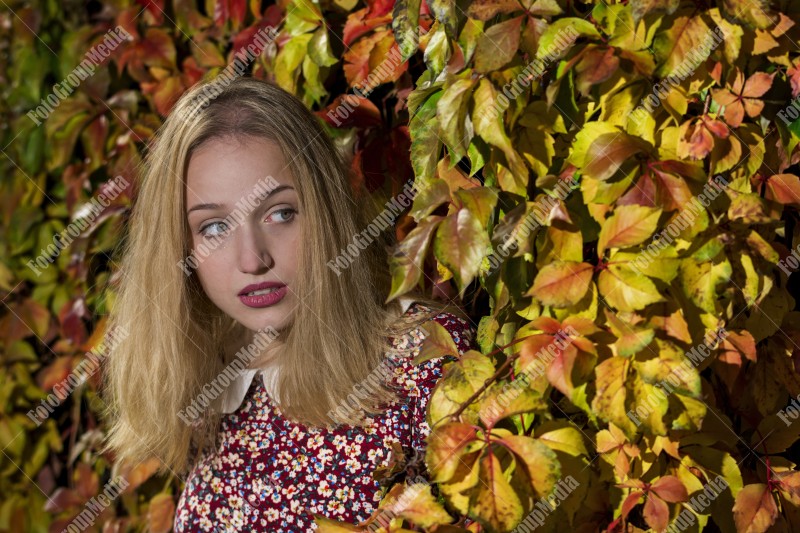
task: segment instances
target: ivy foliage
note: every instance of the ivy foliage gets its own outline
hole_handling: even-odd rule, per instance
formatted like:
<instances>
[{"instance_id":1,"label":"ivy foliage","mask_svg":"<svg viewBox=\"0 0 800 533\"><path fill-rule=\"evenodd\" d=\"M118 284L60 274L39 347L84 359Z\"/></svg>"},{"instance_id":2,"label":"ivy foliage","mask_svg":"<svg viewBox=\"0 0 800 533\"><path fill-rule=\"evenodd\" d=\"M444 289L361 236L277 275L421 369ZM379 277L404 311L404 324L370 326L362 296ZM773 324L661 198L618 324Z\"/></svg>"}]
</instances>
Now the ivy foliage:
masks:
<instances>
[{"instance_id":1,"label":"ivy foliage","mask_svg":"<svg viewBox=\"0 0 800 533\"><path fill-rule=\"evenodd\" d=\"M97 451L104 429L98 422L97 373L68 394L58 388L102 341L117 274L111 253L122 237L142 151L179 96L202 77L218 75L259 32L275 27L277 38L246 67L253 76L272 79L316 111L336 143L352 157L353 176L376 195L390 199L412 177L420 191L396 232L401 241L391 258L392 300L416 288L463 297L479 320L476 347L462 354L431 324L424 357L455 355L431 400L426 464L430 485L394 484L368 524L349 525L318 518L320 531L509 531L520 525L550 531L791 531L800 526L799 423L792 402L800 396L800 315L793 295L800 242L800 150L800 12L795 2L758 0L471 0L283 1L273 5L235 0L62 3L46 0L36 5L11 0L0 13L2 112L0 283L0 373L0 531L62 530L116 473L131 483L96 521L108 528L169 531L180 486L178 479L155 476L157 461L125 466ZM44 115L36 111L110 30L121 27L129 36ZM86 219L86 205L122 177L130 183L74 236L62 232L71 224ZM27 414L50 396L56 406L39 422ZM37 271L29 265L38 257L50 265ZM392 472L409 467L400 456Z\"/></svg>"}]
</instances>

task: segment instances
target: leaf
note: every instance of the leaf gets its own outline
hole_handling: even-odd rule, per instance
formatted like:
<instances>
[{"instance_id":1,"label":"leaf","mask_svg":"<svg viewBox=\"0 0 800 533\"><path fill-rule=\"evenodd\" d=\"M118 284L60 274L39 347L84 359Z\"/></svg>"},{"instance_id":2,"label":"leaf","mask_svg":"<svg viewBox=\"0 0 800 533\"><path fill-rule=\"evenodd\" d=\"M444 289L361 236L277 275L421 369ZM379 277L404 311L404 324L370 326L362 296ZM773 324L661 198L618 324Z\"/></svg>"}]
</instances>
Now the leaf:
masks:
<instances>
[{"instance_id":1,"label":"leaf","mask_svg":"<svg viewBox=\"0 0 800 533\"><path fill-rule=\"evenodd\" d=\"M431 492L431 485L424 483L414 483L410 485L400 485L402 490L392 497L389 504L384 507L385 511L408 520L419 526L427 528L452 522L452 519L442 506L434 497Z\"/></svg>"},{"instance_id":2,"label":"leaf","mask_svg":"<svg viewBox=\"0 0 800 533\"><path fill-rule=\"evenodd\" d=\"M633 246L643 242L652 235L656 228L662 211L661 208L653 208L636 205L626 205L617 207L612 215L603 223L598 240L598 256L602 258L607 248L623 248Z\"/></svg>"},{"instance_id":3,"label":"leaf","mask_svg":"<svg viewBox=\"0 0 800 533\"><path fill-rule=\"evenodd\" d=\"M417 108L409 122L409 131L412 143L410 157L415 177L422 183L426 183L434 177L440 158L442 142L439 136L439 131L437 112L438 101L444 93L443 91L435 91ZM409 106L413 100L409 96Z\"/></svg>"},{"instance_id":4,"label":"leaf","mask_svg":"<svg viewBox=\"0 0 800 533\"><path fill-rule=\"evenodd\" d=\"M643 145L633 137L623 133L606 133L596 138L590 145L586 154L586 163L582 171L587 176L601 181L610 179L620 168L623 163L630 160L631 156L643 152Z\"/></svg>"},{"instance_id":5,"label":"leaf","mask_svg":"<svg viewBox=\"0 0 800 533\"><path fill-rule=\"evenodd\" d=\"M770 2L763 0L723 0L722 5L724 11L734 18L743 22L752 27L760 29L766 29L774 23L774 17L767 13L770 8Z\"/></svg>"},{"instance_id":6,"label":"leaf","mask_svg":"<svg viewBox=\"0 0 800 533\"><path fill-rule=\"evenodd\" d=\"M327 518L323 515L319 514L314 514L314 521L317 527L317 531L320 533L342 533L361 532L365 529L349 524L343 523L333 520Z\"/></svg>"},{"instance_id":7,"label":"leaf","mask_svg":"<svg viewBox=\"0 0 800 533\"><path fill-rule=\"evenodd\" d=\"M172 494L166 493L160 493L153 497L150 501L147 514L147 520L148 530L154 533L166 533L171 531L174 519L175 505Z\"/></svg>"},{"instance_id":8,"label":"leaf","mask_svg":"<svg viewBox=\"0 0 800 533\"><path fill-rule=\"evenodd\" d=\"M499 421L510 416L523 413L527 413L547 407L538 393L527 387L525 383L516 381L510 382L493 384L482 397L480 404L479 415L481 420L486 427L491 428Z\"/></svg>"},{"instance_id":9,"label":"leaf","mask_svg":"<svg viewBox=\"0 0 800 533\"><path fill-rule=\"evenodd\" d=\"M774 498L766 484L757 483L744 486L736 497L733 509L735 523L738 533L765 533L774 524L778 514L777 506Z\"/></svg>"},{"instance_id":10,"label":"leaf","mask_svg":"<svg viewBox=\"0 0 800 533\"><path fill-rule=\"evenodd\" d=\"M520 30L523 17L518 16L491 26L479 37L474 56L475 71L483 73L487 73L501 68L511 60L519 50Z\"/></svg>"},{"instance_id":11,"label":"leaf","mask_svg":"<svg viewBox=\"0 0 800 533\"><path fill-rule=\"evenodd\" d=\"M729 281L732 274L732 267L727 259L718 263L708 261L699 262L691 258L686 258L681 265L680 276L685 293L693 303L702 309L710 313L716 313L717 305L716 295L718 286Z\"/></svg>"},{"instance_id":12,"label":"leaf","mask_svg":"<svg viewBox=\"0 0 800 533\"><path fill-rule=\"evenodd\" d=\"M429 403L428 421L431 428L435 428L450 417L495 373L495 368L490 359L479 352L472 350L467 350L458 360L449 366L443 379L439 380L431 396ZM466 421L477 422L477 405L473 404L462 413L461 418Z\"/></svg>"},{"instance_id":13,"label":"leaf","mask_svg":"<svg viewBox=\"0 0 800 533\"><path fill-rule=\"evenodd\" d=\"M416 286L422 274L422 266L433 234L443 217L430 217L415 228L401 241L389 259L390 269L392 273L392 288L387 303L397 297L408 292Z\"/></svg>"},{"instance_id":14,"label":"leaf","mask_svg":"<svg viewBox=\"0 0 800 533\"><path fill-rule=\"evenodd\" d=\"M646 523L656 531L660 533L666 529L669 523L669 510L667 505L662 499L650 494L646 499L643 511L643 515Z\"/></svg>"},{"instance_id":15,"label":"leaf","mask_svg":"<svg viewBox=\"0 0 800 533\"><path fill-rule=\"evenodd\" d=\"M473 96L474 104L472 119L475 133L488 143L500 149L511 167L510 178L502 177L500 183L503 190L517 194L524 195L526 190L528 172L523 161L514 149L509 138L506 134L502 111L499 113L495 107L496 103L496 92L491 82L483 76Z\"/></svg>"},{"instance_id":16,"label":"leaf","mask_svg":"<svg viewBox=\"0 0 800 533\"><path fill-rule=\"evenodd\" d=\"M679 67L692 71L708 58L712 50L711 46L705 45L707 39L714 39L715 34L707 25L701 16L688 16L683 15L668 19L672 22L670 26L656 35L653 42L657 63L655 74L659 79L664 79L673 74L678 74L677 69Z\"/></svg>"},{"instance_id":17,"label":"leaf","mask_svg":"<svg viewBox=\"0 0 800 533\"><path fill-rule=\"evenodd\" d=\"M468 17L483 21L489 20L500 14L507 14L522 10L523 8L517 0L475 0L469 4L467 11Z\"/></svg>"},{"instance_id":18,"label":"leaf","mask_svg":"<svg viewBox=\"0 0 800 533\"><path fill-rule=\"evenodd\" d=\"M544 425L538 429L545 431L541 433L537 430L537 437L539 442L543 443L554 450L563 452L573 456L584 456L588 455L582 434L576 427L570 426L566 426L550 430L550 425Z\"/></svg>"},{"instance_id":19,"label":"leaf","mask_svg":"<svg viewBox=\"0 0 800 533\"><path fill-rule=\"evenodd\" d=\"M612 264L606 269L600 272L597 283L598 289L608 305L620 311L630 312L642 310L650 304L666 300L651 280L623 264L619 265Z\"/></svg>"},{"instance_id":20,"label":"leaf","mask_svg":"<svg viewBox=\"0 0 800 533\"><path fill-rule=\"evenodd\" d=\"M650 13L655 13L666 12L669 16L677 9L680 3L680 0L631 0L630 4L631 6L633 18L636 23Z\"/></svg>"},{"instance_id":21,"label":"leaf","mask_svg":"<svg viewBox=\"0 0 800 533\"><path fill-rule=\"evenodd\" d=\"M427 334L421 346L419 354L413 360L413 365L418 365L429 360L446 356L452 356L458 358L460 355L459 351L448 330L443 326L434 320L430 320L421 326Z\"/></svg>"},{"instance_id":22,"label":"leaf","mask_svg":"<svg viewBox=\"0 0 800 533\"><path fill-rule=\"evenodd\" d=\"M397 0L394 5L392 17L392 29L397 43L401 52L401 61L405 62L409 57L415 53L418 48L419 42L419 19L421 0Z\"/></svg>"},{"instance_id":23,"label":"leaf","mask_svg":"<svg viewBox=\"0 0 800 533\"><path fill-rule=\"evenodd\" d=\"M741 124L746 113L750 117L755 117L761 114L765 103L758 99L767 92L772 84L775 74L767 74L763 72L757 72L745 81L743 73L737 68L733 84L727 85L725 89L712 89L711 93L714 100L725 108L724 113L725 120L731 127L738 128Z\"/></svg>"},{"instance_id":24,"label":"leaf","mask_svg":"<svg viewBox=\"0 0 800 533\"><path fill-rule=\"evenodd\" d=\"M561 475L561 468L556 455L548 446L536 439L525 436L512 435L499 439L501 443L513 452L517 465L516 475L522 469L525 475L526 488L530 487L534 499L545 498L550 495Z\"/></svg>"},{"instance_id":25,"label":"leaf","mask_svg":"<svg viewBox=\"0 0 800 533\"><path fill-rule=\"evenodd\" d=\"M439 118L439 127L443 142L453 151L455 158L460 160L466 153L473 136L472 122L465 120L475 80L468 79L464 80L457 80L445 90L444 94L436 105Z\"/></svg>"},{"instance_id":26,"label":"leaf","mask_svg":"<svg viewBox=\"0 0 800 533\"><path fill-rule=\"evenodd\" d=\"M482 441L477 440L477 431L475 427L469 424L451 422L440 426L434 429L429 436L426 451L426 463L432 475L432 481L439 483L445 483L451 480L462 463L462 457L468 453L475 451L473 445L477 443L482 445Z\"/></svg>"},{"instance_id":27,"label":"leaf","mask_svg":"<svg viewBox=\"0 0 800 533\"><path fill-rule=\"evenodd\" d=\"M490 242L487 232L471 211L465 208L461 208L455 213L445 218L438 227L434 242L434 252L437 259L452 272L462 293L473 280L477 274Z\"/></svg>"},{"instance_id":28,"label":"leaf","mask_svg":"<svg viewBox=\"0 0 800 533\"><path fill-rule=\"evenodd\" d=\"M479 460L479 481L471 507L471 516L477 519L493 530L509 531L522 521L523 515L523 508L519 498L505 477L499 461L493 453L487 453Z\"/></svg>"},{"instance_id":29,"label":"leaf","mask_svg":"<svg viewBox=\"0 0 800 533\"><path fill-rule=\"evenodd\" d=\"M535 60L541 61L546 60L548 63L564 57L579 37L599 38L600 34L595 26L585 19L576 17L565 17L553 21L546 29L539 39Z\"/></svg>"},{"instance_id":30,"label":"leaf","mask_svg":"<svg viewBox=\"0 0 800 533\"><path fill-rule=\"evenodd\" d=\"M526 295L533 296L545 305L559 307L566 307L577 304L585 295L591 282L593 274L593 268L590 264L571 261L554 262L544 266L537 274L532 287Z\"/></svg>"},{"instance_id":31,"label":"leaf","mask_svg":"<svg viewBox=\"0 0 800 533\"><path fill-rule=\"evenodd\" d=\"M666 502L674 503L683 502L688 500L688 494L686 488L678 477L667 475L659 478L651 484L650 489L653 492Z\"/></svg>"},{"instance_id":32,"label":"leaf","mask_svg":"<svg viewBox=\"0 0 800 533\"><path fill-rule=\"evenodd\" d=\"M777 174L772 176L767 180L766 193L765 195L768 199L773 200L785 205L792 205L800 207L800 177L792 174Z\"/></svg>"},{"instance_id":33,"label":"leaf","mask_svg":"<svg viewBox=\"0 0 800 533\"><path fill-rule=\"evenodd\" d=\"M592 403L592 409L603 419L614 424L630 435L634 434L636 429L633 423L626 414L626 404L627 390L626 385L627 377L630 366L630 359L615 356L609 358L597 365L595 369L597 391Z\"/></svg>"}]
</instances>

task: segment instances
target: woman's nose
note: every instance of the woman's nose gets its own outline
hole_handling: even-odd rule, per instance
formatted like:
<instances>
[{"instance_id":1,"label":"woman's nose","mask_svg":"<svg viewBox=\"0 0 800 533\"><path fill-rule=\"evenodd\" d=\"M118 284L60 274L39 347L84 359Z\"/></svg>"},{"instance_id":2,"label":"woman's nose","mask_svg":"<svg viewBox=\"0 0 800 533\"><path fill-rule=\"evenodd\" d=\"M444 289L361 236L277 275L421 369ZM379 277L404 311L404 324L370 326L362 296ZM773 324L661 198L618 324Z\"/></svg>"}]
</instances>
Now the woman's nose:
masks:
<instances>
[{"instance_id":1,"label":"woman's nose","mask_svg":"<svg viewBox=\"0 0 800 533\"><path fill-rule=\"evenodd\" d=\"M236 240L239 270L244 273L260 273L271 268L273 264L273 260L268 251L267 240L265 236L256 228L251 227L248 223L244 223L236 229L235 233L237 234Z\"/></svg>"}]
</instances>

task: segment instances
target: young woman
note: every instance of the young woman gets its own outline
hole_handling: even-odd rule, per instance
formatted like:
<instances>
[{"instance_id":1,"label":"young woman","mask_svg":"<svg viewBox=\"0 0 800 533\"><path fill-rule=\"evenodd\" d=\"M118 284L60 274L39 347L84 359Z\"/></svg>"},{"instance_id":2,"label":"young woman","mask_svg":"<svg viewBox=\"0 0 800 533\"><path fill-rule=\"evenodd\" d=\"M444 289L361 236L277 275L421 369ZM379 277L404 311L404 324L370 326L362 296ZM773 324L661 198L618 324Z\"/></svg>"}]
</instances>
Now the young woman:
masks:
<instances>
[{"instance_id":1,"label":"young woman","mask_svg":"<svg viewBox=\"0 0 800 533\"><path fill-rule=\"evenodd\" d=\"M386 255L393 233L391 217L366 201L365 190L352 191L347 164L317 119L299 100L271 83L245 77L223 85L203 81L181 97L149 146L123 251L120 283L112 312L112 325L128 332L105 362L109 425L108 448L121 460L137 462L155 456L185 481L173 524L176 531L306 531L314 528L313 514L346 521L364 521L377 507L382 490L372 471L390 464L393 449L402 449L406 458L422 451L430 429L425 421L426 402L442 371L443 358L412 365L425 335L423 324L431 319L446 327L462 352L470 347L475 331L461 311L413 294L385 304L390 288ZM349 248L347 261L337 260Z\"/></svg>"}]
</instances>

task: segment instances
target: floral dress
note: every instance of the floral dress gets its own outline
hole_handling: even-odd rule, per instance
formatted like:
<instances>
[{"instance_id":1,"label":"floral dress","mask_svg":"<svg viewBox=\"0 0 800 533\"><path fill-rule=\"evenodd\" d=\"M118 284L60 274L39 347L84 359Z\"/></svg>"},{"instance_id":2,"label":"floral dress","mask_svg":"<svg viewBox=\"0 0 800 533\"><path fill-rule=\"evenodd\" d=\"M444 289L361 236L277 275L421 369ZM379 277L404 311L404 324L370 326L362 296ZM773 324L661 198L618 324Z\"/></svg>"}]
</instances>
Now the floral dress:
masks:
<instances>
[{"instance_id":1,"label":"floral dress","mask_svg":"<svg viewBox=\"0 0 800 533\"><path fill-rule=\"evenodd\" d=\"M418 353L424 334L419 327L402 336L391 339L393 348L404 353L393 367L392 383L401 387L398 401L390 403L385 413L373 416L365 427L341 425L329 430L325 428L310 428L286 419L267 393L261 374L256 374L239 408L222 419L220 447L201 458L190 471L176 509L174 528L175 532L215 531L220 532L239 531L302 532L317 529L313 521L314 513L336 520L354 522L364 521L374 512L381 497L380 486L371 474L375 469L388 464L393 442L411 450L423 450L430 429L425 419L427 402L447 358L437 358L415 366L410 362ZM433 319L449 331L461 353L473 347L474 331L468 322L444 311ZM420 303L413 303L405 314L430 310Z\"/></svg>"}]
</instances>

